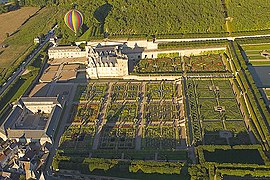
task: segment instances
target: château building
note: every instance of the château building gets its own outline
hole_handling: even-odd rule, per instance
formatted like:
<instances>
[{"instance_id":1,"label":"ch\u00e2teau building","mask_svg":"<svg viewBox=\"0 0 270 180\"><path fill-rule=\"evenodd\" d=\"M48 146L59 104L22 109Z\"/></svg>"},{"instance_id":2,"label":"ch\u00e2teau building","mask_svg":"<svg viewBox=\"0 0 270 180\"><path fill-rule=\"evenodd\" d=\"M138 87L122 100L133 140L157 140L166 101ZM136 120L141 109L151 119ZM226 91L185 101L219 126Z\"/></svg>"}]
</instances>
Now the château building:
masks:
<instances>
[{"instance_id":1,"label":"ch\u00e2teau building","mask_svg":"<svg viewBox=\"0 0 270 180\"><path fill-rule=\"evenodd\" d=\"M57 127L62 112L64 101L59 97L23 97L13 106L12 110L3 123L0 127L0 137L5 140L8 139L20 141L20 139L24 139L27 143L30 142L35 142L39 141L42 144L47 143L45 142L53 143L53 137Z\"/></svg>"},{"instance_id":2,"label":"ch\u00e2teau building","mask_svg":"<svg viewBox=\"0 0 270 180\"><path fill-rule=\"evenodd\" d=\"M87 76L89 79L110 78L120 78L128 75L128 58L126 55L122 54L120 49L116 46L103 46L99 45L95 47L87 46L87 59L88 63L86 69Z\"/></svg>"},{"instance_id":3,"label":"ch\u00e2teau building","mask_svg":"<svg viewBox=\"0 0 270 180\"><path fill-rule=\"evenodd\" d=\"M86 57L86 51L82 51L78 46L57 46L55 47L51 47L48 51L49 59L53 59L68 58L75 58Z\"/></svg>"}]
</instances>

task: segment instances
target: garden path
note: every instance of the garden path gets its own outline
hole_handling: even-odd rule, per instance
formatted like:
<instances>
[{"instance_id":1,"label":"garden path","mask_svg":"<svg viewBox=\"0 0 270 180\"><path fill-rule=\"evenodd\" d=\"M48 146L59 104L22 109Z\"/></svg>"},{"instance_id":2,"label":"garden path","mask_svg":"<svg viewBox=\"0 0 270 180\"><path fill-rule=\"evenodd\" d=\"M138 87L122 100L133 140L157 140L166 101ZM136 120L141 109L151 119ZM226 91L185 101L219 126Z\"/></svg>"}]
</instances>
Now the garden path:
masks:
<instances>
[{"instance_id":1,"label":"garden path","mask_svg":"<svg viewBox=\"0 0 270 180\"><path fill-rule=\"evenodd\" d=\"M144 116L144 106L146 103L146 98L145 94L146 88L146 82L143 82L141 87L142 89L141 88L142 95L142 99L140 99L141 103L140 101L141 104L139 112L140 115L138 123L140 123L138 127L136 136L135 141L135 149L137 150L141 150L141 146L142 138L144 123L145 123L143 118Z\"/></svg>"},{"instance_id":2,"label":"garden path","mask_svg":"<svg viewBox=\"0 0 270 180\"><path fill-rule=\"evenodd\" d=\"M107 98L108 97L107 101L105 101L105 105L103 109L100 113L101 114L103 114L101 121L101 122L98 126L97 131L94 137L94 140L92 148L93 150L97 150L98 149L99 141L101 133L101 131L103 127L106 123L107 122L106 119L105 114L107 110L108 104L110 104L111 100L112 86L113 83L109 83L108 94Z\"/></svg>"}]
</instances>

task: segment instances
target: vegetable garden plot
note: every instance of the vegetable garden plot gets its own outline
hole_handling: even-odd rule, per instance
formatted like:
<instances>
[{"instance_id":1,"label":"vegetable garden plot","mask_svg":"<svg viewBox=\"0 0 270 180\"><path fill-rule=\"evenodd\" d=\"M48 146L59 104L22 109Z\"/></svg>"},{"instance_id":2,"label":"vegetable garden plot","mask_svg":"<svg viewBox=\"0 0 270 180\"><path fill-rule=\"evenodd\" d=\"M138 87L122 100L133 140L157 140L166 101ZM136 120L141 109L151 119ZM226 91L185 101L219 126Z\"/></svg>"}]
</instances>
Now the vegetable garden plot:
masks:
<instances>
[{"instance_id":1,"label":"vegetable garden plot","mask_svg":"<svg viewBox=\"0 0 270 180\"><path fill-rule=\"evenodd\" d=\"M94 122L97 118L99 111L100 105L98 104L80 104L77 106L75 106L75 114L76 112L73 122Z\"/></svg>"},{"instance_id":2,"label":"vegetable garden plot","mask_svg":"<svg viewBox=\"0 0 270 180\"><path fill-rule=\"evenodd\" d=\"M135 141L136 129L131 127L107 127L103 127L100 138L99 143L99 148L104 149L131 149L135 148Z\"/></svg>"},{"instance_id":3,"label":"vegetable garden plot","mask_svg":"<svg viewBox=\"0 0 270 180\"><path fill-rule=\"evenodd\" d=\"M113 85L113 97L112 95L113 100L136 100L138 96L138 94L139 84L135 83L118 83Z\"/></svg>"},{"instance_id":4,"label":"vegetable garden plot","mask_svg":"<svg viewBox=\"0 0 270 180\"><path fill-rule=\"evenodd\" d=\"M154 122L160 122L173 121L178 118L179 118L177 112L177 105L175 105L171 103L160 104L154 103L152 103L147 106L147 110L145 114L145 118L149 123Z\"/></svg>"},{"instance_id":5,"label":"vegetable garden plot","mask_svg":"<svg viewBox=\"0 0 270 180\"><path fill-rule=\"evenodd\" d=\"M116 83L113 87L113 91L116 92L120 92L118 91L122 92L125 91L126 87L125 89L126 85L126 83L122 83L120 84L119 82L117 85Z\"/></svg>"},{"instance_id":6,"label":"vegetable garden plot","mask_svg":"<svg viewBox=\"0 0 270 180\"><path fill-rule=\"evenodd\" d=\"M94 83L96 84L91 83L89 84L88 85L86 89L82 94L81 99L87 100L102 101L102 100L104 97L108 88L108 84L102 83Z\"/></svg>"},{"instance_id":7,"label":"vegetable garden plot","mask_svg":"<svg viewBox=\"0 0 270 180\"><path fill-rule=\"evenodd\" d=\"M152 99L172 99L176 92L175 86L171 83L166 83L162 82L160 83L148 83L146 89L148 93L147 96Z\"/></svg>"},{"instance_id":8,"label":"vegetable garden plot","mask_svg":"<svg viewBox=\"0 0 270 180\"><path fill-rule=\"evenodd\" d=\"M96 130L94 126L81 126L83 127L72 125L66 130L61 138L61 141L59 149L64 149L62 150L69 149L91 149L93 143L93 139L96 132Z\"/></svg>"},{"instance_id":9,"label":"vegetable garden plot","mask_svg":"<svg viewBox=\"0 0 270 180\"><path fill-rule=\"evenodd\" d=\"M106 115L108 123L109 122L118 122L116 121L123 122L134 122L137 117L138 105L130 102L126 102L128 103L113 103L108 106Z\"/></svg>"},{"instance_id":10,"label":"vegetable garden plot","mask_svg":"<svg viewBox=\"0 0 270 180\"><path fill-rule=\"evenodd\" d=\"M88 99L85 99L85 95L82 95L86 93L86 86L82 85L79 85L77 88L76 93L74 99L74 101L83 101Z\"/></svg>"},{"instance_id":11,"label":"vegetable garden plot","mask_svg":"<svg viewBox=\"0 0 270 180\"><path fill-rule=\"evenodd\" d=\"M176 132L175 128L171 127L162 127L156 126L158 127L150 126L146 128L144 132L144 140L143 147L146 149L174 149L176 146Z\"/></svg>"},{"instance_id":12,"label":"vegetable garden plot","mask_svg":"<svg viewBox=\"0 0 270 180\"><path fill-rule=\"evenodd\" d=\"M127 93L124 91L116 91L118 92L114 92L112 95L112 101L123 100L125 99Z\"/></svg>"}]
</instances>

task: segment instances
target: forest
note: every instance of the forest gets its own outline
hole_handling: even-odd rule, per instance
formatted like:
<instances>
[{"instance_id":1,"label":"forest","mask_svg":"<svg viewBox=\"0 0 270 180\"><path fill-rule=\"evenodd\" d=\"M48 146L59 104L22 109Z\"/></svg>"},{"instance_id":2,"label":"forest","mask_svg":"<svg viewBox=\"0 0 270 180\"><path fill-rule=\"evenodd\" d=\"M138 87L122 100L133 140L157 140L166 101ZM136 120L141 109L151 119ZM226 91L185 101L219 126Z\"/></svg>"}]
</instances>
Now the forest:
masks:
<instances>
[{"instance_id":1,"label":"forest","mask_svg":"<svg viewBox=\"0 0 270 180\"><path fill-rule=\"evenodd\" d=\"M270 29L270 20L269 22L270 16L269 7L270 3L269 0L259 0L261 1L253 0L229 0L228 3L228 15L233 18L232 19L232 23L233 31L254 31Z\"/></svg>"},{"instance_id":2,"label":"forest","mask_svg":"<svg viewBox=\"0 0 270 180\"><path fill-rule=\"evenodd\" d=\"M167 0L140 0L140 2L133 0L100 0L90 1L78 0L74 1L68 0L12 0L21 6L58 6L59 11L59 15L56 19L60 27L56 35L62 35L66 42L72 42L76 40L89 40L95 38L102 38L110 36L112 38L124 38L132 36L141 37L150 37L153 35L160 37L166 37L170 34L173 38L176 35L180 37L184 35L188 35L188 37L195 37L200 36L204 37L208 35L217 37L228 35L225 23L225 19L231 21L231 31L238 34L242 32L269 30L270 24L269 4L268 0L254 1L256 0L229 0L223 5L221 0L177 0L173 1ZM63 18L66 12L73 8L80 10L84 15L84 24L77 36L64 25Z\"/></svg>"}]
</instances>

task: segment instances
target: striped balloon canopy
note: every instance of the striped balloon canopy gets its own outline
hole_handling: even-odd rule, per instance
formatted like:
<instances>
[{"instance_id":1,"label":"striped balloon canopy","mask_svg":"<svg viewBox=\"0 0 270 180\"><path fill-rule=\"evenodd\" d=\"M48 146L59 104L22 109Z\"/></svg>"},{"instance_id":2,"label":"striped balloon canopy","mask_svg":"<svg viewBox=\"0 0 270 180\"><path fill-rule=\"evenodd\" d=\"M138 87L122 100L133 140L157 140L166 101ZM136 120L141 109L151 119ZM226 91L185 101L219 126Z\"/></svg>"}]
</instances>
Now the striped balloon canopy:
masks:
<instances>
[{"instance_id":1,"label":"striped balloon canopy","mask_svg":"<svg viewBox=\"0 0 270 180\"><path fill-rule=\"evenodd\" d=\"M73 10L68 11L65 16L64 19L65 23L73 32L77 33L81 26L82 26L83 22L83 17L82 13L77 10L73 9Z\"/></svg>"}]
</instances>

